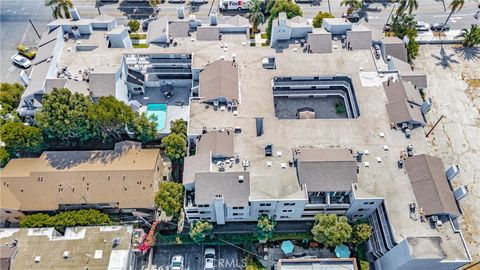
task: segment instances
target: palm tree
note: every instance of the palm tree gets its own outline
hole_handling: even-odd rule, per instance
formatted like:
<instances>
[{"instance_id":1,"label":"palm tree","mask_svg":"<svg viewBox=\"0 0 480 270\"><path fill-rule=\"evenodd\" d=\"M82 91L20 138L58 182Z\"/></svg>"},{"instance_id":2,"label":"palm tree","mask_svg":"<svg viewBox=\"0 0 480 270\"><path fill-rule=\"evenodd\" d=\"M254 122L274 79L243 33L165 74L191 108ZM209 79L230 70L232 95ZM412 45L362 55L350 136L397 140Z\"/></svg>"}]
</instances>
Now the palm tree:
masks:
<instances>
[{"instance_id":1,"label":"palm tree","mask_svg":"<svg viewBox=\"0 0 480 270\"><path fill-rule=\"evenodd\" d=\"M71 15L69 9L73 8L73 4L71 0L45 0L45 4L46 6L50 6L52 8L53 16L55 19L62 18L70 19Z\"/></svg>"},{"instance_id":2,"label":"palm tree","mask_svg":"<svg viewBox=\"0 0 480 270\"><path fill-rule=\"evenodd\" d=\"M443 26L442 27L442 31L443 29L443 28L448 22L450 18L453 14L454 13L458 11L463 8L464 4L465 4L465 0L454 0L450 3L449 7L451 10L451 11L446 20Z\"/></svg>"},{"instance_id":3,"label":"palm tree","mask_svg":"<svg viewBox=\"0 0 480 270\"><path fill-rule=\"evenodd\" d=\"M418 1L416 0L400 0L398 9L396 13L398 17L398 15L405 12L407 9L409 14L412 14L414 10L418 9Z\"/></svg>"},{"instance_id":4,"label":"palm tree","mask_svg":"<svg viewBox=\"0 0 480 270\"><path fill-rule=\"evenodd\" d=\"M462 43L464 47L473 47L476 45L480 44L480 28L478 25L472 24L470 29L465 28L461 30L460 34L456 37L458 38L459 37L463 38L463 42Z\"/></svg>"},{"instance_id":5,"label":"palm tree","mask_svg":"<svg viewBox=\"0 0 480 270\"><path fill-rule=\"evenodd\" d=\"M362 2L358 0L342 0L342 3L341 1L340 6L348 6L347 13L347 15L351 15L355 9L363 7L362 6Z\"/></svg>"},{"instance_id":6,"label":"palm tree","mask_svg":"<svg viewBox=\"0 0 480 270\"><path fill-rule=\"evenodd\" d=\"M261 6L262 4L261 0L252 0L250 8L249 17L253 25L253 31L255 34L258 30L258 25L262 23L264 23L265 17L261 10Z\"/></svg>"}]
</instances>

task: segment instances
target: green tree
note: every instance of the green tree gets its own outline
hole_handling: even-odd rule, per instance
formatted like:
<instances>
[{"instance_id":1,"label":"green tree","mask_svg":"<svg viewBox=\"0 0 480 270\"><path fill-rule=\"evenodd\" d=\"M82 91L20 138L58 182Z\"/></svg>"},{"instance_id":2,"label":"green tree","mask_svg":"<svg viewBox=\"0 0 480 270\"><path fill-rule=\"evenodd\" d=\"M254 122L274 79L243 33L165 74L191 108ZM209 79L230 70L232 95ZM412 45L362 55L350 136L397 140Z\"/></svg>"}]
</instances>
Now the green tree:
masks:
<instances>
[{"instance_id":1,"label":"green tree","mask_svg":"<svg viewBox=\"0 0 480 270\"><path fill-rule=\"evenodd\" d=\"M370 225L365 223L358 223L353 225L351 238L350 242L356 245L361 244L368 240L372 233L372 229Z\"/></svg>"},{"instance_id":2,"label":"green tree","mask_svg":"<svg viewBox=\"0 0 480 270\"><path fill-rule=\"evenodd\" d=\"M135 139L139 140L142 142L146 142L154 140L156 137L157 132L156 129L156 124L154 120L155 119L150 119L144 114L146 113L142 113L142 114L135 118L133 122L133 127Z\"/></svg>"},{"instance_id":3,"label":"green tree","mask_svg":"<svg viewBox=\"0 0 480 270\"><path fill-rule=\"evenodd\" d=\"M139 30L140 26L140 22L137 20L129 20L127 24L131 31L135 33L136 32Z\"/></svg>"},{"instance_id":4,"label":"green tree","mask_svg":"<svg viewBox=\"0 0 480 270\"><path fill-rule=\"evenodd\" d=\"M396 14L397 16L404 13L404 12L408 10L408 14L412 14L414 10L417 10L419 5L418 2L418 0L400 0L399 2L399 6L396 12Z\"/></svg>"},{"instance_id":5,"label":"green tree","mask_svg":"<svg viewBox=\"0 0 480 270\"><path fill-rule=\"evenodd\" d=\"M0 168L2 168L7 164L10 159L10 155L4 146L0 147Z\"/></svg>"},{"instance_id":6,"label":"green tree","mask_svg":"<svg viewBox=\"0 0 480 270\"><path fill-rule=\"evenodd\" d=\"M174 133L170 133L170 134L162 139L161 143L161 147L165 149L165 152L168 158L174 162L181 160L182 160L186 153L186 141L184 136Z\"/></svg>"},{"instance_id":7,"label":"green tree","mask_svg":"<svg viewBox=\"0 0 480 270\"><path fill-rule=\"evenodd\" d=\"M362 1L356 0L342 0L342 3L341 1L340 6L348 6L347 13L349 15L351 15L355 9L361 8L362 6Z\"/></svg>"},{"instance_id":8,"label":"green tree","mask_svg":"<svg viewBox=\"0 0 480 270\"><path fill-rule=\"evenodd\" d=\"M131 108L123 102L118 100L112 96L103 96L98 99L98 102L89 107L88 114L88 119L95 134L100 137L104 141L111 139L118 141L121 140L121 135L126 133L126 129L132 126L135 118L135 114Z\"/></svg>"},{"instance_id":9,"label":"green tree","mask_svg":"<svg viewBox=\"0 0 480 270\"><path fill-rule=\"evenodd\" d=\"M456 37L459 38L463 38L462 45L465 47L473 47L480 44L480 28L478 25L472 24L470 29L465 28L461 30L460 34Z\"/></svg>"},{"instance_id":10,"label":"green tree","mask_svg":"<svg viewBox=\"0 0 480 270\"><path fill-rule=\"evenodd\" d=\"M320 28L322 27L323 19L328 18L333 18L335 17L331 14L327 12L325 12L319 11L317 15L314 17L313 22L313 26L316 28Z\"/></svg>"},{"instance_id":11,"label":"green tree","mask_svg":"<svg viewBox=\"0 0 480 270\"><path fill-rule=\"evenodd\" d=\"M149 5L153 8L157 7L160 3L160 0L149 0Z\"/></svg>"},{"instance_id":12,"label":"green tree","mask_svg":"<svg viewBox=\"0 0 480 270\"><path fill-rule=\"evenodd\" d=\"M300 6L293 1L285 0L269 0L272 1L272 5L270 9L269 8L270 15L268 21L267 31L268 39L270 39L272 27L273 19L274 21L278 17L280 12L286 12L287 18L292 18L298 16L302 16L303 14L301 9Z\"/></svg>"},{"instance_id":13,"label":"green tree","mask_svg":"<svg viewBox=\"0 0 480 270\"><path fill-rule=\"evenodd\" d=\"M45 0L45 4L46 6L50 6L52 9L54 19L64 18L66 19L70 19L71 15L69 9L74 7L73 6L73 2L70 0Z\"/></svg>"},{"instance_id":14,"label":"green tree","mask_svg":"<svg viewBox=\"0 0 480 270\"><path fill-rule=\"evenodd\" d=\"M347 222L347 218L343 216L339 217L334 214L317 214L315 217L315 224L311 231L313 235L315 241L319 242L331 247L348 242L351 236L352 232L352 228Z\"/></svg>"},{"instance_id":15,"label":"green tree","mask_svg":"<svg viewBox=\"0 0 480 270\"><path fill-rule=\"evenodd\" d=\"M245 270L266 270L266 269L255 256L251 256L250 258L246 259L246 263Z\"/></svg>"},{"instance_id":16,"label":"green tree","mask_svg":"<svg viewBox=\"0 0 480 270\"><path fill-rule=\"evenodd\" d=\"M24 156L30 154L39 153L42 149L44 141L42 135L41 130L36 127L26 125L20 122L8 122L0 127L0 136L5 145L5 148L11 156Z\"/></svg>"},{"instance_id":17,"label":"green tree","mask_svg":"<svg viewBox=\"0 0 480 270\"><path fill-rule=\"evenodd\" d=\"M196 220L198 221L194 221L190 228L189 235L194 242L199 243L205 240L206 238L210 233L213 228L213 227L208 221L204 220Z\"/></svg>"},{"instance_id":18,"label":"green tree","mask_svg":"<svg viewBox=\"0 0 480 270\"><path fill-rule=\"evenodd\" d=\"M259 24L264 23L265 19L265 17L262 11L261 10L262 1L260 0L252 0L251 3L249 13L249 18L252 23L253 28L253 32L256 33L258 32L258 28Z\"/></svg>"},{"instance_id":19,"label":"green tree","mask_svg":"<svg viewBox=\"0 0 480 270\"><path fill-rule=\"evenodd\" d=\"M11 83L1 83L0 90L0 102L1 110L0 112L2 117L3 117L7 114L14 112L15 110L19 105L24 88L23 86L17 83L9 84Z\"/></svg>"},{"instance_id":20,"label":"green tree","mask_svg":"<svg viewBox=\"0 0 480 270\"><path fill-rule=\"evenodd\" d=\"M182 119L178 119L171 121L171 129L170 127L171 133L173 133L184 136L186 139L187 135L187 127L186 122Z\"/></svg>"},{"instance_id":21,"label":"green tree","mask_svg":"<svg viewBox=\"0 0 480 270\"><path fill-rule=\"evenodd\" d=\"M92 103L88 97L78 93L72 94L67 88L62 88L60 89L54 89L51 93L43 95L42 106L42 111L37 113L35 117L37 124L42 130L48 139L66 141L84 142L91 138L92 134L88 123L87 116L88 110Z\"/></svg>"},{"instance_id":22,"label":"green tree","mask_svg":"<svg viewBox=\"0 0 480 270\"><path fill-rule=\"evenodd\" d=\"M163 211L164 211L167 216L174 217L178 217L182 208L183 204L183 196L184 192L182 184L173 182L164 182L166 181L160 183L159 191L155 194L155 202L157 206Z\"/></svg>"},{"instance_id":23,"label":"green tree","mask_svg":"<svg viewBox=\"0 0 480 270\"><path fill-rule=\"evenodd\" d=\"M259 240L268 240L272 238L273 236L274 231L276 223L276 222L273 217L269 217L268 215L264 214L263 214L258 218L257 223L257 236Z\"/></svg>"},{"instance_id":24,"label":"green tree","mask_svg":"<svg viewBox=\"0 0 480 270\"><path fill-rule=\"evenodd\" d=\"M462 9L465 3L465 0L452 0L452 1L449 6L449 7L451 10L444 24L444 27L447 24L451 16L456 12Z\"/></svg>"},{"instance_id":25,"label":"green tree","mask_svg":"<svg viewBox=\"0 0 480 270\"><path fill-rule=\"evenodd\" d=\"M419 48L419 44L414 40L417 36L416 24L417 23L412 15L408 14L400 14L393 19L392 27L392 31L394 32L396 36L402 39L407 35L409 39L409 43L406 45L408 62L410 62L414 60L418 54Z\"/></svg>"}]
</instances>

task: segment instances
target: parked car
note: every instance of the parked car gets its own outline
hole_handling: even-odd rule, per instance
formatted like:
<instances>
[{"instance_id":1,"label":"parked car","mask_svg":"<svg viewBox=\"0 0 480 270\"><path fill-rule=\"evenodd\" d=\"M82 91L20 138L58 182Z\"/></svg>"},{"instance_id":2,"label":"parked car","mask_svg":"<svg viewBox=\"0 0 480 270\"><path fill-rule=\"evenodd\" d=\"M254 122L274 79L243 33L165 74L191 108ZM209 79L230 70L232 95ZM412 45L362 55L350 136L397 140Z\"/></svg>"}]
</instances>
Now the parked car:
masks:
<instances>
[{"instance_id":1,"label":"parked car","mask_svg":"<svg viewBox=\"0 0 480 270\"><path fill-rule=\"evenodd\" d=\"M342 18L345 18L352 23L356 23L360 21L360 17L357 13L353 13L349 15L345 13L343 15L342 13Z\"/></svg>"},{"instance_id":2,"label":"parked car","mask_svg":"<svg viewBox=\"0 0 480 270\"><path fill-rule=\"evenodd\" d=\"M295 0L296 3L308 3L312 2L312 0Z\"/></svg>"},{"instance_id":3,"label":"parked car","mask_svg":"<svg viewBox=\"0 0 480 270\"><path fill-rule=\"evenodd\" d=\"M19 54L17 54L13 56L12 55L12 59L11 57L13 63L26 69L30 67L32 62L25 57Z\"/></svg>"},{"instance_id":4,"label":"parked car","mask_svg":"<svg viewBox=\"0 0 480 270\"><path fill-rule=\"evenodd\" d=\"M18 53L30 59L36 58L35 57L36 55L36 51L29 47L24 46L23 44L19 44L17 48Z\"/></svg>"},{"instance_id":5,"label":"parked car","mask_svg":"<svg viewBox=\"0 0 480 270\"><path fill-rule=\"evenodd\" d=\"M448 31L450 30L450 26L447 24L444 25L443 23L435 23L431 25L430 28L433 31L439 32L440 31Z\"/></svg>"},{"instance_id":6,"label":"parked car","mask_svg":"<svg viewBox=\"0 0 480 270\"><path fill-rule=\"evenodd\" d=\"M381 50L379 45L377 44L376 44L373 46L374 50L374 54L376 59L380 59L381 57Z\"/></svg>"},{"instance_id":7,"label":"parked car","mask_svg":"<svg viewBox=\"0 0 480 270\"><path fill-rule=\"evenodd\" d=\"M168 0L169 3L185 3L185 0Z\"/></svg>"},{"instance_id":8,"label":"parked car","mask_svg":"<svg viewBox=\"0 0 480 270\"><path fill-rule=\"evenodd\" d=\"M171 269L174 270L183 270L184 268L184 260L183 256L179 255L177 255L172 257L171 265Z\"/></svg>"},{"instance_id":9,"label":"parked car","mask_svg":"<svg viewBox=\"0 0 480 270\"><path fill-rule=\"evenodd\" d=\"M143 30L147 30L148 29L148 25L153 21L155 20L154 18L150 18L145 20L142 22L142 28Z\"/></svg>"},{"instance_id":10,"label":"parked car","mask_svg":"<svg viewBox=\"0 0 480 270\"><path fill-rule=\"evenodd\" d=\"M208 0L190 0L190 3L193 4L203 4L208 3Z\"/></svg>"},{"instance_id":11,"label":"parked car","mask_svg":"<svg viewBox=\"0 0 480 270\"><path fill-rule=\"evenodd\" d=\"M429 31L430 27L431 26L427 23L419 21L418 23L417 21L416 27L417 31Z\"/></svg>"},{"instance_id":12,"label":"parked car","mask_svg":"<svg viewBox=\"0 0 480 270\"><path fill-rule=\"evenodd\" d=\"M473 16L474 18L478 20L480 17L480 11L477 11Z\"/></svg>"},{"instance_id":13,"label":"parked car","mask_svg":"<svg viewBox=\"0 0 480 270\"><path fill-rule=\"evenodd\" d=\"M204 270L214 270L215 268L215 249L213 248L206 248L204 254L205 263Z\"/></svg>"}]
</instances>

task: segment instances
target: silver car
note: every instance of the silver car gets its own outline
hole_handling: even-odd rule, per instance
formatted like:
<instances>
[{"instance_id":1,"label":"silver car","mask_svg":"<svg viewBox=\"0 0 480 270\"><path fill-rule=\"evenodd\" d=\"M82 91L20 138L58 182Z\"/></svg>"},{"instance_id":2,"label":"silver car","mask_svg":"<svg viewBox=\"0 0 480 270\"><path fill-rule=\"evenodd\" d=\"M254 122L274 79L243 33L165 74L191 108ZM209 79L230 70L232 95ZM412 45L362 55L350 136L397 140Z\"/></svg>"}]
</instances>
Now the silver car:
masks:
<instances>
[{"instance_id":1,"label":"silver car","mask_svg":"<svg viewBox=\"0 0 480 270\"><path fill-rule=\"evenodd\" d=\"M26 69L30 67L32 62L25 57L21 55L17 54L13 56L12 55L12 59L11 57L13 63Z\"/></svg>"}]
</instances>

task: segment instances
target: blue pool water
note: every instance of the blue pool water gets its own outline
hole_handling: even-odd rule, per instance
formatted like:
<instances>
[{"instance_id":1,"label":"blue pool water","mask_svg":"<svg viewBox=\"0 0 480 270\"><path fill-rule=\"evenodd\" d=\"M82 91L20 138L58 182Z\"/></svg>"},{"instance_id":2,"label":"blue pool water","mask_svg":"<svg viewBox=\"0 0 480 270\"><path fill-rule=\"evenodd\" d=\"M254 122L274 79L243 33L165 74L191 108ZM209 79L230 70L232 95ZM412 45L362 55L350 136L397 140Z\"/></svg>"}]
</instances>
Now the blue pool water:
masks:
<instances>
[{"instance_id":1,"label":"blue pool water","mask_svg":"<svg viewBox=\"0 0 480 270\"><path fill-rule=\"evenodd\" d=\"M167 109L167 104L147 104L147 117L154 116L155 116L156 120L155 119L157 131L160 131L164 129L166 125Z\"/></svg>"}]
</instances>

